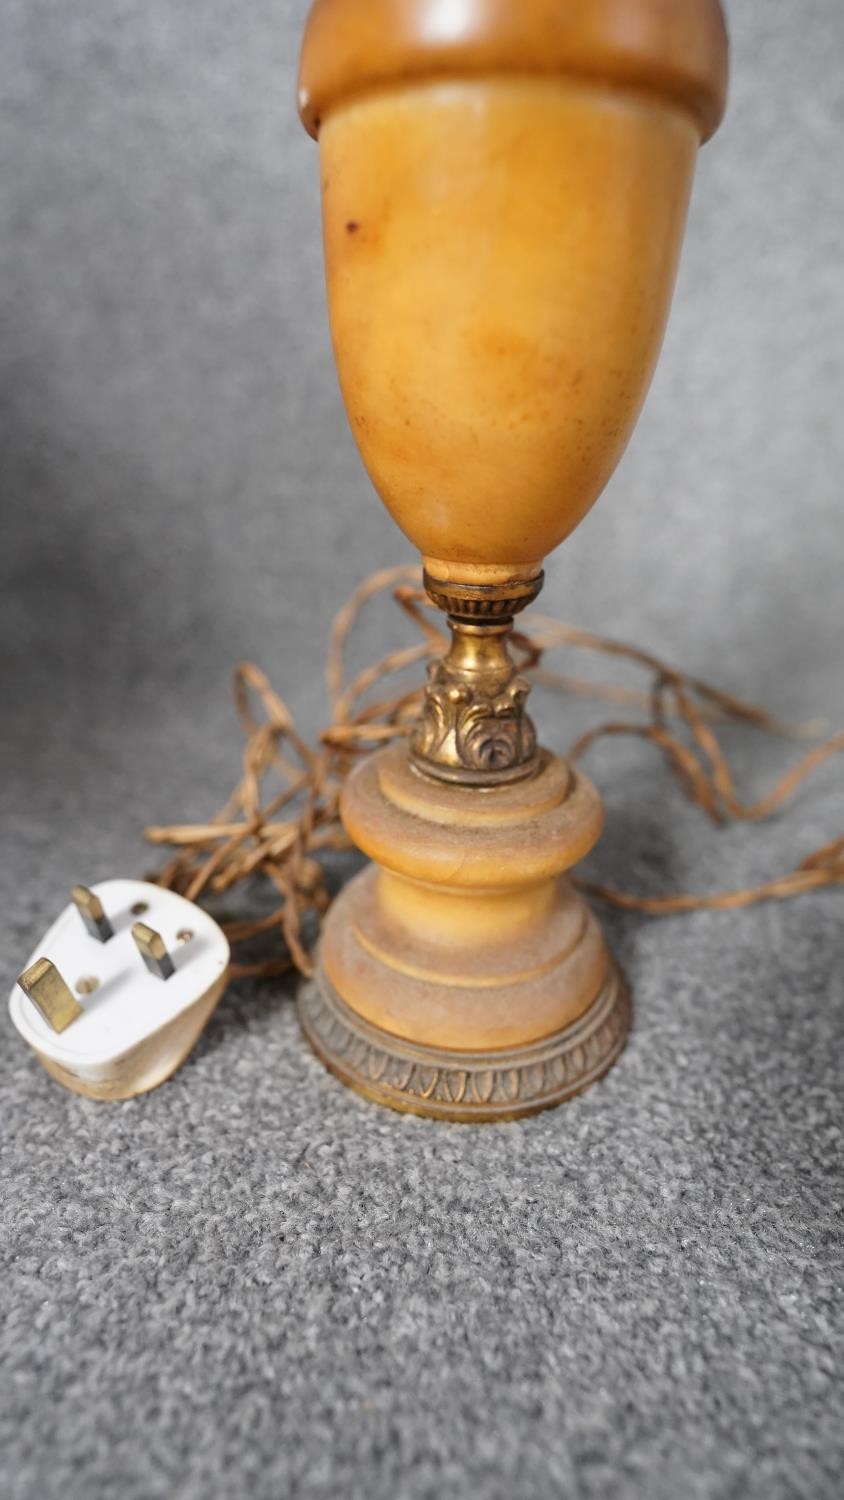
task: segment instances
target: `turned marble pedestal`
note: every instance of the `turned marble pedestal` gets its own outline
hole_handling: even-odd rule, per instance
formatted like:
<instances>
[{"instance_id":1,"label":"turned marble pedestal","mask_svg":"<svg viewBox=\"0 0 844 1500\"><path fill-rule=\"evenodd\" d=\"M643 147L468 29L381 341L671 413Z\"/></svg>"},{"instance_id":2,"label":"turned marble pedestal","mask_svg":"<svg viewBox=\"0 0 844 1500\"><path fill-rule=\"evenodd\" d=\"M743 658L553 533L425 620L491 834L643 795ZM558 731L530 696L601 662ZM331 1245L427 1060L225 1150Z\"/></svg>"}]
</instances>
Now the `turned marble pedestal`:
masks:
<instances>
[{"instance_id":1,"label":"turned marble pedestal","mask_svg":"<svg viewBox=\"0 0 844 1500\"><path fill-rule=\"evenodd\" d=\"M586 1087L609 1067L624 1046L630 1020L627 986L610 957L597 923L566 872L595 844L603 825L600 798L587 778L545 752L533 777L479 792L436 782L415 770L406 746L394 746L371 757L352 774L343 797L343 819L353 840L374 862L352 881L334 903L324 927L317 981L304 990L299 1004L303 1028L314 1049L332 1071L357 1090L397 1109L467 1121L507 1119L555 1105Z\"/></svg>"}]
</instances>

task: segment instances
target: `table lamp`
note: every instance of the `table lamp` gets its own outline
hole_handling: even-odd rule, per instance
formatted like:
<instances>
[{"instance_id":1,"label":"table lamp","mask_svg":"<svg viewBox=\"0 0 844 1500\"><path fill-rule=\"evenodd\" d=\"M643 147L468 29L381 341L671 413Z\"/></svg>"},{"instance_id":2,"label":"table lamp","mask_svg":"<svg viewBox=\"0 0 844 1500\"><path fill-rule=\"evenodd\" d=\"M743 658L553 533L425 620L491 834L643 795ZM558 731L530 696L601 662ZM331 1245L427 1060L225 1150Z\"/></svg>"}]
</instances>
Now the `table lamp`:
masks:
<instances>
[{"instance_id":1,"label":"table lamp","mask_svg":"<svg viewBox=\"0 0 844 1500\"><path fill-rule=\"evenodd\" d=\"M601 835L601 798L585 775L540 746L526 708L528 690L507 649L513 618L541 591L543 558L577 526L611 477L633 430L659 354L672 294L698 148L716 131L726 102L727 42L717 0L315 0L308 17L300 65L299 108L306 129L318 140L330 328L342 394L360 454L381 501L422 555L426 591L449 618L451 649L431 666L424 705L408 741L375 752L350 773L341 812L351 840L373 861L341 891L324 924L317 975L300 996L300 1022L315 1052L341 1080L383 1105L462 1122L510 1119L562 1102L598 1079L621 1053L630 1025L630 993L593 916L568 874Z\"/></svg>"}]
</instances>

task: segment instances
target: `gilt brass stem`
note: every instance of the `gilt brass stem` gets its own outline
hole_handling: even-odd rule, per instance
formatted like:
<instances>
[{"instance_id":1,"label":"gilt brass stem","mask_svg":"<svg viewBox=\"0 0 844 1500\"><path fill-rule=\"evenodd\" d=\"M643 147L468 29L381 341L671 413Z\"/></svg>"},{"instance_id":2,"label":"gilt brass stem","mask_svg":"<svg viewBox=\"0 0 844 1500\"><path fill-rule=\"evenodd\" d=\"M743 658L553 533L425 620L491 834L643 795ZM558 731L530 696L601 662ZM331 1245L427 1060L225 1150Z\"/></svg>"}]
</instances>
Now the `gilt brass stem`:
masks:
<instances>
[{"instance_id":1,"label":"gilt brass stem","mask_svg":"<svg viewBox=\"0 0 844 1500\"><path fill-rule=\"evenodd\" d=\"M411 756L417 769L441 780L489 787L535 774L539 764L534 726L524 707L531 686L519 673L507 647L515 612L533 600L542 586L542 576L506 585L443 585L425 575L426 588L436 603L449 609L450 648L444 658L431 664L422 713L411 735Z\"/></svg>"}]
</instances>

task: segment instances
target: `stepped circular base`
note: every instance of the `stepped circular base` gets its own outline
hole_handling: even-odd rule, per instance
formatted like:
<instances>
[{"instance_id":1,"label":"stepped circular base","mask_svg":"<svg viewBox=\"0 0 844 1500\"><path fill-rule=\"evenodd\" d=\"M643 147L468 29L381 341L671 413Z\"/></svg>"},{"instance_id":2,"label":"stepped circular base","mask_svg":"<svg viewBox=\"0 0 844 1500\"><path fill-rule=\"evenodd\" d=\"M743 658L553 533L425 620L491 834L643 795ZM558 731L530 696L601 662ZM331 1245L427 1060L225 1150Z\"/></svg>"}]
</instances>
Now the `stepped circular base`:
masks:
<instances>
[{"instance_id":1,"label":"stepped circular base","mask_svg":"<svg viewBox=\"0 0 844 1500\"><path fill-rule=\"evenodd\" d=\"M322 972L301 988L298 1005L300 1021L307 1040L324 1065L343 1082L376 1103L404 1112L464 1123L513 1120L554 1106L583 1091L609 1069L624 1047L630 1027L631 1009L628 983L613 964L606 983L589 1009L568 1027L534 1043L506 1051L459 1052L417 1045L395 1036L364 1020L341 999Z\"/></svg>"}]
</instances>

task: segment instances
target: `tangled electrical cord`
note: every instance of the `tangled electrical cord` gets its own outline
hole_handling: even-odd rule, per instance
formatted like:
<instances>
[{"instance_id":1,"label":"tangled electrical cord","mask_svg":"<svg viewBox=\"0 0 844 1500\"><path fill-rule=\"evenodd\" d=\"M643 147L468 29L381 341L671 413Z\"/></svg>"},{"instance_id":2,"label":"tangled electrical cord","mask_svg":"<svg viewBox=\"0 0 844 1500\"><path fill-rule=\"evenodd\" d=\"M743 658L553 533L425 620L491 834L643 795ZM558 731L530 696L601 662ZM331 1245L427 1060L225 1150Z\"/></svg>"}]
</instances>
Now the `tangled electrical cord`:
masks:
<instances>
[{"instance_id":1,"label":"tangled electrical cord","mask_svg":"<svg viewBox=\"0 0 844 1500\"><path fill-rule=\"evenodd\" d=\"M246 739L241 777L224 806L207 823L146 828L145 837L155 845L173 845L177 851L154 879L193 900L221 895L248 880L263 876L281 899L267 915L222 922L233 947L276 932L281 950L267 959L233 964L233 976L269 977L293 968L308 976L313 966L302 924L316 925L332 899L321 854L352 848L339 817L341 786L355 760L381 743L407 736L420 707L423 687L372 696L400 671L443 652L448 641L433 619L417 566L381 570L364 580L337 614L330 634L327 671L332 720L313 747L299 735L290 710L258 666L244 662L234 669L234 704ZM535 681L569 693L648 710L643 723L620 719L599 724L580 737L567 754L578 761L599 738L634 735L658 747L688 798L715 823L762 820L788 801L800 784L828 759L844 749L844 732L814 744L764 796L752 803L743 802L713 724L736 720L790 738L818 737L812 726L792 727L637 648L534 614L528 628L512 634L521 670ZM792 870L755 887L705 895L676 893L650 897L580 880L581 889L614 906L652 916L670 916L704 909L729 910L844 883L844 836L812 852ZM388 592L422 633L419 642L394 650L345 681L345 650L361 611L370 599ZM545 666L545 653L557 646L573 647L634 663L651 675L648 693L559 675ZM265 783L273 775L277 789L268 795Z\"/></svg>"}]
</instances>

